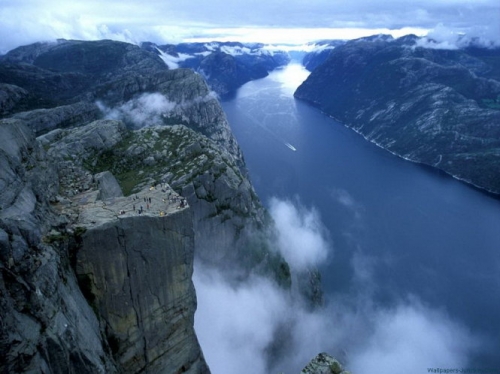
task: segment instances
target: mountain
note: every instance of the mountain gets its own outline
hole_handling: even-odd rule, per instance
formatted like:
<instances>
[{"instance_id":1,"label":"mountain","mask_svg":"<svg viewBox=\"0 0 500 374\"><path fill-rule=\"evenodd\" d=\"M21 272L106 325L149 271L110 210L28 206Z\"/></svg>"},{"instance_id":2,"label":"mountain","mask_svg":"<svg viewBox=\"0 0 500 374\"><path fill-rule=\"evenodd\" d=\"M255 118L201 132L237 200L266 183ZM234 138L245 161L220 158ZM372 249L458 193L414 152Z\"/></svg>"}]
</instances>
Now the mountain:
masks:
<instances>
[{"instance_id":1,"label":"mountain","mask_svg":"<svg viewBox=\"0 0 500 374\"><path fill-rule=\"evenodd\" d=\"M146 50L157 54L172 68L180 67L191 68L204 76L211 89L223 99L231 98L239 87L252 80L266 77L270 71L289 63L290 57L287 52L270 50L263 44L259 43L246 44L235 42L212 42L210 43L183 43L176 45L166 45L158 46L152 43L142 43L142 47Z\"/></svg>"},{"instance_id":2,"label":"mountain","mask_svg":"<svg viewBox=\"0 0 500 374\"><path fill-rule=\"evenodd\" d=\"M75 373L118 372L209 373L193 328L196 297L191 278L195 256L205 266L224 271L229 280L237 282L252 274L264 275L285 290L290 290L293 271L274 247L275 227L250 183L242 154L220 105L201 75L189 69L170 69L158 55L133 45L105 40L89 42L60 40L56 43L39 43L18 48L1 57L0 66L0 294L2 372L62 372ZM321 300L321 294L315 272L298 277L312 304Z\"/></svg>"},{"instance_id":3,"label":"mountain","mask_svg":"<svg viewBox=\"0 0 500 374\"><path fill-rule=\"evenodd\" d=\"M302 64L307 70L312 71L317 67L323 63L329 57L330 53L334 48L340 46L346 42L339 40L322 40L308 45L308 47L312 47L312 50L305 54L302 59Z\"/></svg>"},{"instance_id":4,"label":"mountain","mask_svg":"<svg viewBox=\"0 0 500 374\"><path fill-rule=\"evenodd\" d=\"M308 78L295 92L295 97L308 102L361 134L367 139L406 159L435 167L476 186L495 193L500 193L500 177L498 173L500 162L500 49L484 49L472 46L464 49L445 50L420 47L422 40L412 35L398 39L379 36L351 41L333 49L327 60L313 71Z\"/></svg>"}]
</instances>

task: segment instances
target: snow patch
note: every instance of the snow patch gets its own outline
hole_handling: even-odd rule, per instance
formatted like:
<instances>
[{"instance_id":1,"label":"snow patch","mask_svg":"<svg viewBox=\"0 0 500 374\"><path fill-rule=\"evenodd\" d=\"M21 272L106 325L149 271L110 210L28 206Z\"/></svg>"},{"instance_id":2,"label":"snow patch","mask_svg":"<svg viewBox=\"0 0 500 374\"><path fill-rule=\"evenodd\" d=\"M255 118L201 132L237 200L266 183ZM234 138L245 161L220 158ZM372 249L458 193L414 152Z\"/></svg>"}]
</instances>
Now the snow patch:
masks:
<instances>
[{"instance_id":1,"label":"snow patch","mask_svg":"<svg viewBox=\"0 0 500 374\"><path fill-rule=\"evenodd\" d=\"M159 56L165 63L169 68L170 69L175 69L179 68L179 62L181 62L191 58L194 58L195 56L187 54L179 53L178 52L178 56L173 56L164 52L158 48L155 49L159 52Z\"/></svg>"}]
</instances>

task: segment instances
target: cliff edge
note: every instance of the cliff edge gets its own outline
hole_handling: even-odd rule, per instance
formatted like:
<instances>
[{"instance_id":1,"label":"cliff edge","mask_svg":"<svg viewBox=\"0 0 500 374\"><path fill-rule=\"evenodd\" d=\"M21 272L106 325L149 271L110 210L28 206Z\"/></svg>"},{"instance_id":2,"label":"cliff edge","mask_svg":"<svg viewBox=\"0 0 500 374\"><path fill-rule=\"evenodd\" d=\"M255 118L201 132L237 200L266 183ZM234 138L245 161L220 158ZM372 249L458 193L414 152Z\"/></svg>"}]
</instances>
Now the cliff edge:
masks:
<instances>
[{"instance_id":1,"label":"cliff edge","mask_svg":"<svg viewBox=\"0 0 500 374\"><path fill-rule=\"evenodd\" d=\"M126 43L106 41L89 42L61 41L52 44L40 43L15 49L0 59L0 106L3 118L0 122L0 300L1 331L0 350L6 359L0 362L0 371L91 373L181 373L209 373L193 328L196 297L191 279L194 255L209 266L232 271L238 278L255 272L269 277L286 290L291 287L290 269L279 253L271 247L273 232L272 223L250 184L242 155L219 103L201 76L187 69L169 70L158 56Z\"/></svg>"}]
</instances>

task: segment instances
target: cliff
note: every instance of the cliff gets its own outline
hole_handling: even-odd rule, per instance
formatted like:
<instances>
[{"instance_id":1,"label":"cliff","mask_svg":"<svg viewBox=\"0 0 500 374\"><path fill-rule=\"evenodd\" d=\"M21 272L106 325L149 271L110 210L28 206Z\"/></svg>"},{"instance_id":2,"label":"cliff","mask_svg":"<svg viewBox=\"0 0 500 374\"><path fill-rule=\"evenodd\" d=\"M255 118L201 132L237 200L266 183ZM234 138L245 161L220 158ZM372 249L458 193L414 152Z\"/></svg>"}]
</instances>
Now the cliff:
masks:
<instances>
[{"instance_id":1,"label":"cliff","mask_svg":"<svg viewBox=\"0 0 500 374\"><path fill-rule=\"evenodd\" d=\"M272 223L249 182L242 154L233 136L221 107L201 76L188 69L171 70L155 55L132 45L108 41L90 42L61 41L53 44L37 44L12 51L0 59L1 107L5 118L0 120L1 179L0 252L2 337L0 348L6 358L0 365L2 371L36 372L40 367L47 372L204 373L209 372L193 329L196 300L191 278L194 254L209 266L227 269L240 278L255 272L268 276L286 289L291 281L289 266L271 246L273 233Z\"/></svg>"},{"instance_id":2,"label":"cliff","mask_svg":"<svg viewBox=\"0 0 500 374\"><path fill-rule=\"evenodd\" d=\"M92 176L109 170L116 178L126 196L130 196L159 183L166 183L187 200L193 211L193 220L197 257L208 265L247 272L260 271L285 285L290 282L288 265L269 246L272 224L247 178L240 169L239 160L217 143L183 125L151 126L136 130L127 129L123 122L110 120L99 120L76 129L56 130L39 138L59 166L61 183L68 188L68 194L72 195L74 190L91 185Z\"/></svg>"},{"instance_id":3,"label":"cliff","mask_svg":"<svg viewBox=\"0 0 500 374\"><path fill-rule=\"evenodd\" d=\"M194 247L194 235L190 209L186 206L179 210L174 202L164 203L163 198L167 195L159 189L152 191L148 188L133 197L111 198L105 201L92 199L96 195L89 192L75 196L73 201L78 202L79 217L75 225L81 232L74 260L77 277L84 293L103 323L105 334L114 358L121 369L126 372L176 373L180 372L201 373L209 372L200 350L193 327L196 298L191 278L193 269ZM140 213L132 205L144 205L144 212ZM144 197L152 200L147 209L143 202Z\"/></svg>"},{"instance_id":4,"label":"cliff","mask_svg":"<svg viewBox=\"0 0 500 374\"><path fill-rule=\"evenodd\" d=\"M337 47L345 43L345 41L335 40L323 40L325 41L320 41L313 44L313 49L309 52L304 55L301 61L304 67L311 72L327 60L332 50Z\"/></svg>"},{"instance_id":5,"label":"cliff","mask_svg":"<svg viewBox=\"0 0 500 374\"><path fill-rule=\"evenodd\" d=\"M430 165L474 185L495 193L500 193L500 180L497 172L500 162L500 113L499 109L500 87L500 50L489 50L471 47L463 50L438 50L419 47L418 38L412 36L394 40L389 37L366 38L348 42L335 48L324 63L316 68L295 93L295 97L310 103L361 134L367 139L406 159Z\"/></svg>"},{"instance_id":6,"label":"cliff","mask_svg":"<svg viewBox=\"0 0 500 374\"><path fill-rule=\"evenodd\" d=\"M56 168L50 162L40 144L36 141L33 133L19 120L1 120L0 125L0 173L1 177L0 200L0 304L1 328L0 351L2 355L0 366L2 372L32 372L101 373L116 372L116 367L103 342L98 319L82 294L70 266L70 262L64 246L70 242L71 235L57 231L53 228L65 227L65 218L57 214L51 207L59 187Z\"/></svg>"}]
</instances>

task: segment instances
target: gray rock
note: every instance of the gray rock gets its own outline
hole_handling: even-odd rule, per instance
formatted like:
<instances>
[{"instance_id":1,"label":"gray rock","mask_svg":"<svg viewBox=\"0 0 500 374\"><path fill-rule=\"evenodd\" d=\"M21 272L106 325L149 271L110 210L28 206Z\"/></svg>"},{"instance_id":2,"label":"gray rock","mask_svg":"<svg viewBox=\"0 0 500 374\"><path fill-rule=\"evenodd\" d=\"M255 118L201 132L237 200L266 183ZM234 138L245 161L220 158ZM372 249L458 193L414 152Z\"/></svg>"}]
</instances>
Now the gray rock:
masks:
<instances>
[{"instance_id":1,"label":"gray rock","mask_svg":"<svg viewBox=\"0 0 500 374\"><path fill-rule=\"evenodd\" d=\"M308 364L301 372L301 374L349 374L349 372L344 370L340 362L335 359L331 356L326 353L320 353L312 360Z\"/></svg>"},{"instance_id":2,"label":"gray rock","mask_svg":"<svg viewBox=\"0 0 500 374\"><path fill-rule=\"evenodd\" d=\"M12 111L21 100L25 98L29 95L28 91L20 87L13 85L8 84L0 83L0 116L6 115L12 112Z\"/></svg>"},{"instance_id":3,"label":"gray rock","mask_svg":"<svg viewBox=\"0 0 500 374\"><path fill-rule=\"evenodd\" d=\"M13 117L26 121L27 126L34 130L35 134L38 136L58 128L63 128L83 125L98 119L102 115L97 105L84 102L80 102L73 104L60 106L49 109L39 109L15 114Z\"/></svg>"},{"instance_id":4,"label":"gray rock","mask_svg":"<svg viewBox=\"0 0 500 374\"><path fill-rule=\"evenodd\" d=\"M61 139L54 143L50 143L49 155L60 160L67 159L71 159L78 162L104 150L108 149L121 141L126 131L125 125L121 121L105 120L97 120L86 126L69 130L61 131L60 129L55 130L56 134L49 133L43 137L45 140L54 139Z\"/></svg>"},{"instance_id":5,"label":"gray rock","mask_svg":"<svg viewBox=\"0 0 500 374\"><path fill-rule=\"evenodd\" d=\"M113 174L108 171L104 171L95 175L94 177L99 189L99 198L102 200L110 199L111 198L124 196L123 195L121 188Z\"/></svg>"},{"instance_id":6,"label":"gray rock","mask_svg":"<svg viewBox=\"0 0 500 374\"><path fill-rule=\"evenodd\" d=\"M0 124L0 174L5 184L0 193L0 225L1 231L0 250L0 314L2 318L0 348L2 354L0 372L53 372L112 373L116 371L115 366L102 344L100 327L96 317L81 293L72 270L68 267L68 258L64 256L64 237L54 231L52 235L48 234L52 225L57 225L60 220L50 206L49 201L55 198L57 190L57 175L53 164L48 162L42 148L36 141L32 132L19 120L2 120Z\"/></svg>"},{"instance_id":7,"label":"gray rock","mask_svg":"<svg viewBox=\"0 0 500 374\"><path fill-rule=\"evenodd\" d=\"M92 304L106 325L106 333L116 360L125 372L192 373L208 373L193 327L196 302L192 281L194 241L190 211L184 209L164 216L158 216L132 214L88 226L82 237L82 244L77 256L77 273L82 284L87 285Z\"/></svg>"}]
</instances>

